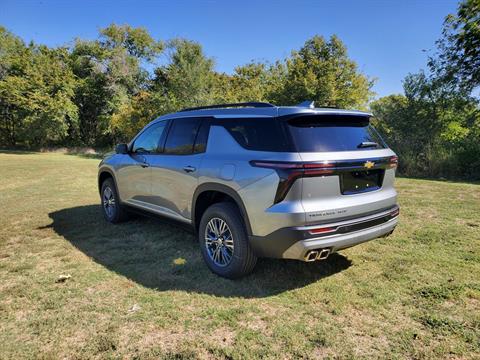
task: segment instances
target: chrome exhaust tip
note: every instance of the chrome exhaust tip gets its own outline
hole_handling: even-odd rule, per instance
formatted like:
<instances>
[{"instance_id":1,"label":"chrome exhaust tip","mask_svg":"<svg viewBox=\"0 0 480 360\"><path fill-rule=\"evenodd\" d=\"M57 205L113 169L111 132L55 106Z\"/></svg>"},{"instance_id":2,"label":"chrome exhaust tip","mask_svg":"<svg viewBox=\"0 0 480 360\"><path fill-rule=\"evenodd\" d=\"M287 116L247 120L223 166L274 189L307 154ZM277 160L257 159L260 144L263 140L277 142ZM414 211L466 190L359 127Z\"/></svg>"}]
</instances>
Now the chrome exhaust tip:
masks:
<instances>
[{"instance_id":1,"label":"chrome exhaust tip","mask_svg":"<svg viewBox=\"0 0 480 360\"><path fill-rule=\"evenodd\" d=\"M314 250L307 252L308 253L304 256L304 260L307 262L311 262L316 260L318 256L319 252L315 250Z\"/></svg>"},{"instance_id":2,"label":"chrome exhaust tip","mask_svg":"<svg viewBox=\"0 0 480 360\"><path fill-rule=\"evenodd\" d=\"M319 260L323 260L327 259L330 254L331 250L327 248L319 251L318 254L317 259Z\"/></svg>"}]
</instances>

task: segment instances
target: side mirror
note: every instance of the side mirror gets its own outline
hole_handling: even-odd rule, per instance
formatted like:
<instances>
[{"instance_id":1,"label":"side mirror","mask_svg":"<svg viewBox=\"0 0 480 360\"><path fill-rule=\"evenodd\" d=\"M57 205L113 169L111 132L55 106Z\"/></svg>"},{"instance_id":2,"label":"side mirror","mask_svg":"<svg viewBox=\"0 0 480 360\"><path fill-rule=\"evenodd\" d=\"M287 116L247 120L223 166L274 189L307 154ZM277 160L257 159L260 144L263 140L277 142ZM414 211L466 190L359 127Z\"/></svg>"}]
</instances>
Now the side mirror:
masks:
<instances>
[{"instance_id":1,"label":"side mirror","mask_svg":"<svg viewBox=\"0 0 480 360\"><path fill-rule=\"evenodd\" d=\"M126 144L117 144L115 148L115 152L118 154L128 154L128 145Z\"/></svg>"}]
</instances>

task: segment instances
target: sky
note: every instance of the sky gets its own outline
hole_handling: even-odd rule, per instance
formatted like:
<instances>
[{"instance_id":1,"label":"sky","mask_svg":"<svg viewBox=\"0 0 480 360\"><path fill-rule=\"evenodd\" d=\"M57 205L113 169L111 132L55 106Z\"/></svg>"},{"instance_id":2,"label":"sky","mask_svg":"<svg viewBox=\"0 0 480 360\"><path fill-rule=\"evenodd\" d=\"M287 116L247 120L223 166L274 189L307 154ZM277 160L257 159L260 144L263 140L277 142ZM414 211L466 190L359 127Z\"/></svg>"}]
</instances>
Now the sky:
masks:
<instances>
[{"instance_id":1,"label":"sky","mask_svg":"<svg viewBox=\"0 0 480 360\"><path fill-rule=\"evenodd\" d=\"M86 0L81 1L65 0L61 1L35 0L0 0L0 24L27 42L31 41L52 46L71 44L74 38L97 39L99 29L114 23L145 27L154 38L164 40L181 37L201 42L206 54L215 59L216 70L232 74L235 67L252 61L266 61L273 62L287 57L292 51L301 47L306 40L317 34L326 37L336 34L346 44L349 56L357 63L361 72L377 80L373 88L378 97L402 92L402 80L409 73L425 69L428 55L434 53L436 40L440 37L443 20L447 14L456 12L457 1L447 0L331 0L261 1L173 0L169 1L157 0L118 1Z\"/></svg>"}]
</instances>

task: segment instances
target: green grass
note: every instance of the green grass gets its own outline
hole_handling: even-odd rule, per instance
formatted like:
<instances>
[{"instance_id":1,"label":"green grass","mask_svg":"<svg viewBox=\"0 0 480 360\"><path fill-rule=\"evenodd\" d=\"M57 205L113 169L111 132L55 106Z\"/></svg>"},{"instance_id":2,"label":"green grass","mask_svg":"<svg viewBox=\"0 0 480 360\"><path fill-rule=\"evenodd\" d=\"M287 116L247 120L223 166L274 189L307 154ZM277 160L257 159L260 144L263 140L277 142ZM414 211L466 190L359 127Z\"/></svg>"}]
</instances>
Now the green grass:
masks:
<instances>
[{"instance_id":1,"label":"green grass","mask_svg":"<svg viewBox=\"0 0 480 360\"><path fill-rule=\"evenodd\" d=\"M276 260L260 260L253 275L238 281L229 281L211 274L203 263L192 234L158 220L139 218L117 226L105 223L100 212L96 182L97 160L62 154L13 153L3 152L0 157L0 358L258 358L262 357L277 358L478 358L480 351L480 186L475 184L403 179L398 179L399 201L402 207L400 225L391 237L377 240L343 251L323 262L310 263ZM56 281L60 274L73 276L61 284Z\"/></svg>"}]
</instances>

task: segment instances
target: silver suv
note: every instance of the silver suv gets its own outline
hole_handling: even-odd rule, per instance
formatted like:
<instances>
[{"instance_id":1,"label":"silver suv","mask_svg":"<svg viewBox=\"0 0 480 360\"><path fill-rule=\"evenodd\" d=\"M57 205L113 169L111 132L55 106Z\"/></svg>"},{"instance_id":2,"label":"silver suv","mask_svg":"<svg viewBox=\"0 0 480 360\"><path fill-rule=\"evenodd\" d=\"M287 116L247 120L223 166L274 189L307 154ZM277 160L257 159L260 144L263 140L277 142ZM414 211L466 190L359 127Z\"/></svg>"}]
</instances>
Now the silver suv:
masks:
<instances>
[{"instance_id":1,"label":"silver suv","mask_svg":"<svg viewBox=\"0 0 480 360\"><path fill-rule=\"evenodd\" d=\"M259 256L313 261L325 259L332 253L372 239L389 235L397 224L399 210L394 182L398 158L369 123L372 114L365 112L313 107L313 103L306 102L294 107L279 107L266 103L226 104L187 109L161 117L151 122L128 144L117 145L115 154L107 156L99 165L98 183L105 219L113 224L126 219L129 210L140 210L164 216L188 224L197 234L202 255L209 268L218 275L229 278L238 278L252 271Z\"/></svg>"}]
</instances>

